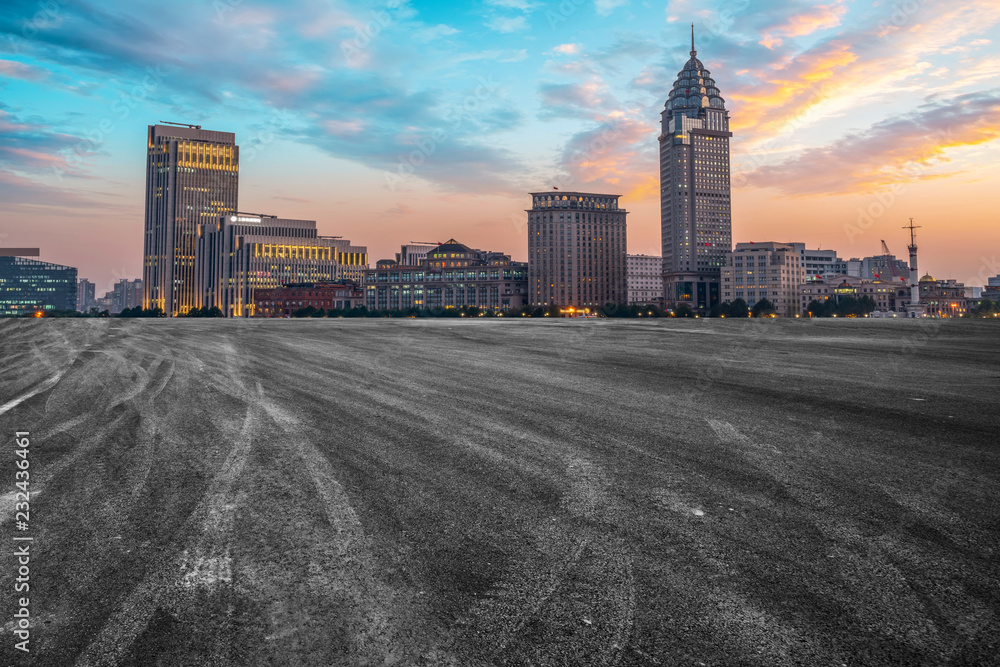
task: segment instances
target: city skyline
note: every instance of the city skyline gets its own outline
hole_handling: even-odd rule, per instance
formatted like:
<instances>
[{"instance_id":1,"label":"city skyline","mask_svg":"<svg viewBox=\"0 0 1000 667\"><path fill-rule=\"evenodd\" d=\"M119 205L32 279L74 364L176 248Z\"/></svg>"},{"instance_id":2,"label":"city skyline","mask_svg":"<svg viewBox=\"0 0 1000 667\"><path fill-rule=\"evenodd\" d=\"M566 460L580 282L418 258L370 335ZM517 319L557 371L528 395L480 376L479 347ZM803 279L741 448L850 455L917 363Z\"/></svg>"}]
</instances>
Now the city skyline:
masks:
<instances>
[{"instance_id":1,"label":"city skyline","mask_svg":"<svg viewBox=\"0 0 1000 667\"><path fill-rule=\"evenodd\" d=\"M836 250L844 259L879 254L881 238L902 259L908 238L901 228L911 215L921 226L921 269L965 281L977 275L1000 239L989 208L999 168L988 160L1000 131L997 42L1000 8L988 2L805 6L800 3L669 3L666 8L610 1L553 4L496 0L455 12L431 3L301 4L294 8L233 2L170 5L103 3L104 11L82 12L72 5L15 2L1 20L0 199L7 245L41 246L46 260L76 267L101 288L118 278L141 276L143 157L134 150L151 123L176 120L236 134L243 163L241 209L316 221L321 234L341 234L368 246L374 261L411 239L460 236L472 246L497 248L526 260L524 209L531 193L548 187L619 194L630 215L629 253L656 253L660 245L656 144L660 109L687 57L690 21L706 68L723 77L723 95L733 120L733 241L795 241ZM155 27L182 24L188 32Z\"/></svg>"}]
</instances>

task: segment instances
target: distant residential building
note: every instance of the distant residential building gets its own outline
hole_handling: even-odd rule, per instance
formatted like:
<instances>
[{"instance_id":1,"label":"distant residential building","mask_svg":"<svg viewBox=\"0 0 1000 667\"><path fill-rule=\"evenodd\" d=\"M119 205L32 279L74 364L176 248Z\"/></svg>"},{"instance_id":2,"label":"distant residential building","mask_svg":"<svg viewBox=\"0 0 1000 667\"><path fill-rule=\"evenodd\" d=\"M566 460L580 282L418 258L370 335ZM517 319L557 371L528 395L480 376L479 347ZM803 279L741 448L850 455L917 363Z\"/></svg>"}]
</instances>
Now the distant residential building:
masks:
<instances>
[{"instance_id":1,"label":"distant residential building","mask_svg":"<svg viewBox=\"0 0 1000 667\"><path fill-rule=\"evenodd\" d=\"M97 299L97 309L102 313L106 311L110 313L112 312L114 305L114 291L109 291L104 294L104 296Z\"/></svg>"},{"instance_id":2,"label":"distant residential building","mask_svg":"<svg viewBox=\"0 0 1000 667\"><path fill-rule=\"evenodd\" d=\"M908 293L906 286L880 280L871 280L843 274L825 277L827 278L805 282L799 286L800 312L804 315L808 314L808 306L813 301L826 301L832 299L837 303L842 298L849 296L858 299L868 296L875 302L875 310L885 313L892 312L905 312L905 305Z\"/></svg>"},{"instance_id":3,"label":"distant residential building","mask_svg":"<svg viewBox=\"0 0 1000 667\"><path fill-rule=\"evenodd\" d=\"M726 255L726 263L721 272L722 302L729 302L743 298L751 308L757 301L765 298L773 304L777 315L791 318L800 312L798 293L799 287L806 280L800 253L793 244L773 242L750 243L737 243L735 250Z\"/></svg>"},{"instance_id":4,"label":"distant residential building","mask_svg":"<svg viewBox=\"0 0 1000 667\"><path fill-rule=\"evenodd\" d=\"M393 260L379 260L375 269L368 272L366 287L366 306L371 310L473 306L495 310L518 308L527 303L528 281L528 265L523 262L514 262L507 254L472 249L454 239L450 239L429 252L416 264L402 265Z\"/></svg>"},{"instance_id":5,"label":"distant residential building","mask_svg":"<svg viewBox=\"0 0 1000 667\"><path fill-rule=\"evenodd\" d=\"M532 208L528 210L528 262L529 296L531 304L536 306L595 307L608 303L625 303L628 299L626 280L626 210L619 208L619 195L553 191L532 193Z\"/></svg>"},{"instance_id":6,"label":"distant residential building","mask_svg":"<svg viewBox=\"0 0 1000 667\"><path fill-rule=\"evenodd\" d=\"M97 307L96 292L96 287L94 283L87 279L79 279L77 286L77 309L82 312L89 312L91 308Z\"/></svg>"},{"instance_id":7,"label":"distant residential building","mask_svg":"<svg viewBox=\"0 0 1000 667\"><path fill-rule=\"evenodd\" d=\"M627 286L628 304L652 304L663 305L662 257L653 255L629 254L626 260Z\"/></svg>"},{"instance_id":8,"label":"distant residential building","mask_svg":"<svg viewBox=\"0 0 1000 667\"><path fill-rule=\"evenodd\" d=\"M142 308L143 300L143 283L141 279L135 279L130 281L126 279L120 279L114 284L113 289L112 307L109 313L114 314L122 312L122 310L134 308L138 306Z\"/></svg>"},{"instance_id":9,"label":"distant residential building","mask_svg":"<svg viewBox=\"0 0 1000 667\"><path fill-rule=\"evenodd\" d=\"M988 278L987 286L983 290L980 296L983 299L988 299L1000 303L1000 275Z\"/></svg>"},{"instance_id":10,"label":"distant residential building","mask_svg":"<svg viewBox=\"0 0 1000 667\"><path fill-rule=\"evenodd\" d=\"M256 290L254 294L254 317L270 318L291 316L296 310L311 306L321 310L348 309L365 305L365 290L352 281L346 280L328 283L287 284L277 288Z\"/></svg>"},{"instance_id":11,"label":"distant residential building","mask_svg":"<svg viewBox=\"0 0 1000 667\"><path fill-rule=\"evenodd\" d=\"M143 280L145 289L144 306L148 308L160 307L168 316L181 315L198 305L196 254L198 225L211 223L221 216L235 213L237 209L239 173L239 150L233 133L204 130L199 126L158 125L148 126Z\"/></svg>"},{"instance_id":12,"label":"distant residential building","mask_svg":"<svg viewBox=\"0 0 1000 667\"><path fill-rule=\"evenodd\" d=\"M0 250L0 317L18 316L41 311L56 310L77 310L77 269L38 260L39 252L38 248L10 248Z\"/></svg>"},{"instance_id":13,"label":"distant residential building","mask_svg":"<svg viewBox=\"0 0 1000 667\"><path fill-rule=\"evenodd\" d=\"M272 289L284 284L314 283L350 279L361 282L367 267L367 249L362 246L354 246L346 239L318 236L315 221L283 219L279 217L238 213L230 216L221 216L211 223L200 225L197 246L197 307L218 307L228 317L252 317L254 313L254 290Z\"/></svg>"},{"instance_id":14,"label":"distant residential building","mask_svg":"<svg viewBox=\"0 0 1000 667\"><path fill-rule=\"evenodd\" d=\"M910 270L907 260L897 259L894 255L888 254L879 255L866 257L861 260L861 266L860 277L866 279L908 284Z\"/></svg>"}]
</instances>

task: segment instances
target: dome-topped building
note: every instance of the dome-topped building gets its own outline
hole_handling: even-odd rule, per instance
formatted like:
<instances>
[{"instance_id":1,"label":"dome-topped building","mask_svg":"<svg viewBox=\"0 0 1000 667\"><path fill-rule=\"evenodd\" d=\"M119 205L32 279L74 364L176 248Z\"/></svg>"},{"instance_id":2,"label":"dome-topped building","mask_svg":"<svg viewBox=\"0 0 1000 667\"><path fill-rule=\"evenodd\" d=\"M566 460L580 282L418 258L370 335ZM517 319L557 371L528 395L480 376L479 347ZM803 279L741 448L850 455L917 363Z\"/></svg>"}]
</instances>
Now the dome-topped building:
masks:
<instances>
[{"instance_id":1,"label":"dome-topped building","mask_svg":"<svg viewBox=\"0 0 1000 667\"><path fill-rule=\"evenodd\" d=\"M714 79L696 55L693 24L690 57L678 74L661 113L660 156L661 203L661 233L665 298L668 303L685 303L697 309L708 310L714 305L726 300L720 292L720 271L732 247L730 193L729 118L724 99Z\"/></svg>"}]
</instances>

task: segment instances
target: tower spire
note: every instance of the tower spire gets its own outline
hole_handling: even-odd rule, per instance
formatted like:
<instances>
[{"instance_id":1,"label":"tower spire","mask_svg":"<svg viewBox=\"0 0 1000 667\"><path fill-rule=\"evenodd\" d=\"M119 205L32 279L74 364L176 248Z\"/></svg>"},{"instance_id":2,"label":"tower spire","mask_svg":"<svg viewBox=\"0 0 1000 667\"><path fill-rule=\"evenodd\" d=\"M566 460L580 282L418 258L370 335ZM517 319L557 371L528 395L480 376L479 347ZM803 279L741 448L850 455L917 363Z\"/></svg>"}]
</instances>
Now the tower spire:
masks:
<instances>
[{"instance_id":1,"label":"tower spire","mask_svg":"<svg viewBox=\"0 0 1000 667\"><path fill-rule=\"evenodd\" d=\"M694 32L694 25L692 22L691 27L691 50L690 55L694 56L698 55L695 49Z\"/></svg>"}]
</instances>

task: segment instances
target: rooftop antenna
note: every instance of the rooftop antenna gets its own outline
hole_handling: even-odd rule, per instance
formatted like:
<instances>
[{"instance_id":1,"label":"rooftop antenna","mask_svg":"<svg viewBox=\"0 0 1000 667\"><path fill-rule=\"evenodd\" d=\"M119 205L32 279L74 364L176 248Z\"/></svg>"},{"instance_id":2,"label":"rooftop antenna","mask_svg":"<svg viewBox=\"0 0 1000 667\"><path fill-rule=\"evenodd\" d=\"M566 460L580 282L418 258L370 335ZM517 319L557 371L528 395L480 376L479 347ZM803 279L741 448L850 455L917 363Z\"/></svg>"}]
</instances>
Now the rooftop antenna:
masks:
<instances>
[{"instance_id":1,"label":"rooftop antenna","mask_svg":"<svg viewBox=\"0 0 1000 667\"><path fill-rule=\"evenodd\" d=\"M698 55L695 49L694 32L694 25L692 22L691 27L691 50L690 55L694 56Z\"/></svg>"},{"instance_id":2,"label":"rooftop antenna","mask_svg":"<svg viewBox=\"0 0 1000 667\"><path fill-rule=\"evenodd\" d=\"M915 233L915 229L921 228L918 226L914 226L913 222L913 218L910 218L910 223L908 226L904 226L903 229L910 229L911 237L910 250L916 250Z\"/></svg>"},{"instance_id":3,"label":"rooftop antenna","mask_svg":"<svg viewBox=\"0 0 1000 667\"><path fill-rule=\"evenodd\" d=\"M159 121L159 123L169 125L174 125L183 127L187 127L192 129L196 129L201 130L201 125L195 125L191 124L174 122L164 121Z\"/></svg>"}]
</instances>

